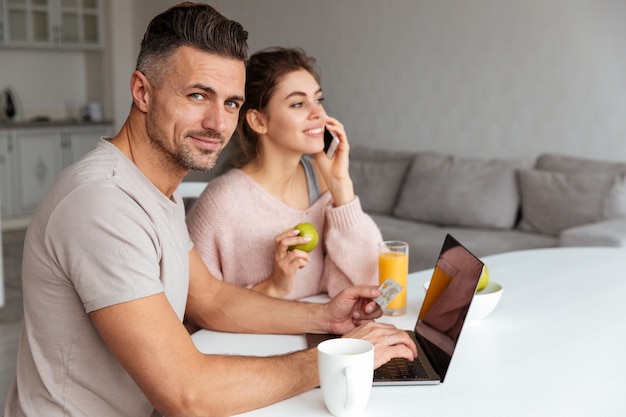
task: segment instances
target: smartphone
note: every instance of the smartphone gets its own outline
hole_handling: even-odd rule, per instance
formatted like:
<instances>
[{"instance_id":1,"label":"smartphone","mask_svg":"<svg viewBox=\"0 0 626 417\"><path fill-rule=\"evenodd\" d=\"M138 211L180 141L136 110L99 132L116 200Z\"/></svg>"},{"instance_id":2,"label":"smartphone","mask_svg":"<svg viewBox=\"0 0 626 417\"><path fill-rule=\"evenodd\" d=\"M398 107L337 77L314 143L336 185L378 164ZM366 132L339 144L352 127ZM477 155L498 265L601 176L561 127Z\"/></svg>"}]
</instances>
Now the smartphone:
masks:
<instances>
[{"instance_id":1,"label":"smartphone","mask_svg":"<svg viewBox=\"0 0 626 417\"><path fill-rule=\"evenodd\" d=\"M324 151L328 158L332 158L339 144L339 140L337 136L325 127L324 134Z\"/></svg>"}]
</instances>

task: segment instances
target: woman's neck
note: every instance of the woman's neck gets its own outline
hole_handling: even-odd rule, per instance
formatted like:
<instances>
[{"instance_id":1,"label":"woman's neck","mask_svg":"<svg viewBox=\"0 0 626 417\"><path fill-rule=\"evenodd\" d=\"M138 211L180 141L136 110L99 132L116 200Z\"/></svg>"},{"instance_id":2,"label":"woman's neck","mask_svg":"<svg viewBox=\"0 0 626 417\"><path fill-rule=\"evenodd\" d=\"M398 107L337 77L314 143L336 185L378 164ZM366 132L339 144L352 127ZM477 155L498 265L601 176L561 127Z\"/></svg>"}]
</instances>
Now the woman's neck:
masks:
<instances>
[{"instance_id":1,"label":"woman's neck","mask_svg":"<svg viewBox=\"0 0 626 417\"><path fill-rule=\"evenodd\" d=\"M309 205L308 187L304 169L300 163L300 157L286 158L270 158L260 156L242 167L242 171L244 172L265 190L288 206L298 209L306 209Z\"/></svg>"}]
</instances>

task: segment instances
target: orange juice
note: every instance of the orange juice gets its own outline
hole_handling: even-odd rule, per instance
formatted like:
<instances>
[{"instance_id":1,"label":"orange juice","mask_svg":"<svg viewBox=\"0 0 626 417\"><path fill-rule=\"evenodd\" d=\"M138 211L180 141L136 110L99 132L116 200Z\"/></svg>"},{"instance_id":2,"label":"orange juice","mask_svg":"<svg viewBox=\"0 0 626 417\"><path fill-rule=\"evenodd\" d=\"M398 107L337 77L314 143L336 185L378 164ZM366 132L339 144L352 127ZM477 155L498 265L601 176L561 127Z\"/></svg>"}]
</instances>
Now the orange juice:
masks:
<instances>
[{"instance_id":1,"label":"orange juice","mask_svg":"<svg viewBox=\"0 0 626 417\"><path fill-rule=\"evenodd\" d=\"M408 263L408 254L403 252L388 251L379 253L379 283L383 283L387 278L391 278L398 283L403 286L402 290L385 308L384 313L388 315L401 315L406 312Z\"/></svg>"},{"instance_id":2,"label":"orange juice","mask_svg":"<svg viewBox=\"0 0 626 417\"><path fill-rule=\"evenodd\" d=\"M418 318L421 319L426 315L434 303L448 286L452 279L445 271L438 266L435 266L434 271L429 286L428 291L423 302L423 306L420 310L420 314Z\"/></svg>"}]
</instances>

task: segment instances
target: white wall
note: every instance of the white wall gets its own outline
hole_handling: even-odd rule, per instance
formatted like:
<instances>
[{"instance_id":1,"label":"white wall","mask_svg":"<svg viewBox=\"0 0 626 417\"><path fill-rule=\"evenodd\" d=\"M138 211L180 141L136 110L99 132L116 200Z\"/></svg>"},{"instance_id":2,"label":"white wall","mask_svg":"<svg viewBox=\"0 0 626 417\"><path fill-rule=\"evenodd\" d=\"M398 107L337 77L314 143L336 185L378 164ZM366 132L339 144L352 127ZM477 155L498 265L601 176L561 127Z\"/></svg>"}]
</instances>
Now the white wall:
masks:
<instances>
[{"instance_id":1,"label":"white wall","mask_svg":"<svg viewBox=\"0 0 626 417\"><path fill-rule=\"evenodd\" d=\"M546 150L614 159L626 159L626 2L622 0L416 0L328 0L306 1L280 0L217 0L210 2L227 15L241 22L250 33L250 44L253 50L272 45L302 46L319 60L328 111L345 122L352 142L381 147L412 149L434 149L463 155L518 156L531 158Z\"/></svg>"},{"instance_id":2,"label":"white wall","mask_svg":"<svg viewBox=\"0 0 626 417\"><path fill-rule=\"evenodd\" d=\"M351 142L378 147L415 150L432 149L463 155L534 157L541 152L552 151L601 158L626 160L626 8L623 0L217 0L209 2L249 30L252 52L268 45L300 46L318 58L328 111L345 122ZM93 81L84 77L85 61L68 53L32 52L19 57L19 65L8 62L23 52L0 50L0 86L16 85L25 107L45 110L56 104L56 112L65 112L65 101L88 97L83 84L92 85ZM128 80L133 69L141 36L150 18L177 0L106 0L109 9L108 46L103 62L103 99L107 113L119 128L129 110Z\"/></svg>"},{"instance_id":3,"label":"white wall","mask_svg":"<svg viewBox=\"0 0 626 417\"><path fill-rule=\"evenodd\" d=\"M86 85L86 72L85 55L79 52L65 51L0 49L0 91L7 87L11 87L15 92L23 108L21 119L28 119L41 115L57 118L64 118L70 116L87 101Z\"/></svg>"},{"instance_id":4,"label":"white wall","mask_svg":"<svg viewBox=\"0 0 626 417\"><path fill-rule=\"evenodd\" d=\"M114 26L109 24L107 35L107 43L108 47L105 56L105 60L109 70L106 77L108 94L105 101L107 110L114 122L114 132L117 132L127 117L132 101L130 93L130 78L135 65L140 43L140 36L136 31L134 2L126 0L108 0L106 14L108 22L115 22ZM146 24L142 24L145 30Z\"/></svg>"}]
</instances>

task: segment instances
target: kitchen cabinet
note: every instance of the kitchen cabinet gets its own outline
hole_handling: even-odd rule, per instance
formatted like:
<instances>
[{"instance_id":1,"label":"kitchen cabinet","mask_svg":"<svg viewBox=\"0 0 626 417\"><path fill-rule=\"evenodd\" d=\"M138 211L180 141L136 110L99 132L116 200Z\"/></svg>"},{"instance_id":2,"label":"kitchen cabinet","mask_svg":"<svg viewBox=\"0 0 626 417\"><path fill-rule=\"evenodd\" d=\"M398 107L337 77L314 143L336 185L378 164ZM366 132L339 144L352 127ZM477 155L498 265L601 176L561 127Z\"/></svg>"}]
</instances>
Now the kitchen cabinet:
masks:
<instances>
[{"instance_id":1,"label":"kitchen cabinet","mask_svg":"<svg viewBox=\"0 0 626 417\"><path fill-rule=\"evenodd\" d=\"M2 6L0 22L2 27L2 41L5 46L81 49L100 49L103 43L102 24L102 0L0 0Z\"/></svg>"},{"instance_id":2,"label":"kitchen cabinet","mask_svg":"<svg viewBox=\"0 0 626 417\"><path fill-rule=\"evenodd\" d=\"M81 128L64 129L63 134L62 145L61 143L63 158L62 156L63 168L67 167L93 149L97 141L103 136L111 136L111 127L79 127Z\"/></svg>"},{"instance_id":3,"label":"kitchen cabinet","mask_svg":"<svg viewBox=\"0 0 626 417\"><path fill-rule=\"evenodd\" d=\"M13 166L0 167L7 172L2 171L3 199L3 217L16 216L26 216L33 213L60 173L64 168L79 159L92 149L101 136L111 136L111 126L107 124L95 126L56 126L15 128L4 132L0 131L0 147L3 139L7 142L6 148L10 148L14 154L11 160ZM5 204L7 200L5 196L5 185L9 196L9 203ZM0 148L1 156L5 148Z\"/></svg>"},{"instance_id":4,"label":"kitchen cabinet","mask_svg":"<svg viewBox=\"0 0 626 417\"><path fill-rule=\"evenodd\" d=\"M47 192L62 169L63 165L62 158L62 135L60 131L54 132L47 129L40 129L36 130L22 130L14 132L14 139L17 151L17 208L17 214L31 213L35 210L39 202Z\"/></svg>"},{"instance_id":5,"label":"kitchen cabinet","mask_svg":"<svg viewBox=\"0 0 626 417\"><path fill-rule=\"evenodd\" d=\"M3 262L3 258L2 237L2 233L0 233L0 308L4 307L5 303L5 297L4 282L3 273L4 269ZM2 204L2 196L0 193L0 207ZM0 225L1 223L2 214L0 211Z\"/></svg>"}]
</instances>

